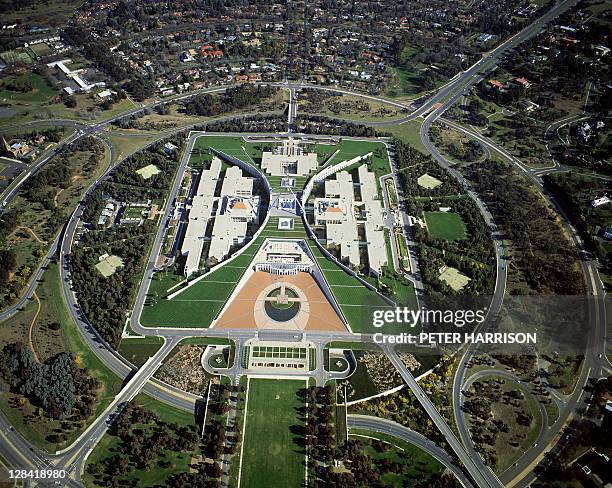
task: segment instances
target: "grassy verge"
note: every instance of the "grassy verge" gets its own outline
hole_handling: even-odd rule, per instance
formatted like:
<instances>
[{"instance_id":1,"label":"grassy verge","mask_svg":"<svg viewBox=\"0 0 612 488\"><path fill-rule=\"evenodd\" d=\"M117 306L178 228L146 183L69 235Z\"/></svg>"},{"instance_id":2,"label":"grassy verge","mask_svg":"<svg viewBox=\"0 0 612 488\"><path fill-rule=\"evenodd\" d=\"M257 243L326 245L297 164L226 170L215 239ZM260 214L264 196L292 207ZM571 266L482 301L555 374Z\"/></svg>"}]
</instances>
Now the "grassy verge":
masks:
<instances>
[{"instance_id":1,"label":"grassy verge","mask_svg":"<svg viewBox=\"0 0 612 488\"><path fill-rule=\"evenodd\" d=\"M119 346L118 351L120 354L135 365L140 366L146 362L150 357L156 353L163 344L163 340L159 337L151 336L140 338L136 338L122 339Z\"/></svg>"},{"instance_id":2,"label":"grassy verge","mask_svg":"<svg viewBox=\"0 0 612 488\"><path fill-rule=\"evenodd\" d=\"M385 473L382 478L386 486L419 486L435 475L441 474L445 469L443 465L428 453L407 442L392 436L363 429L350 429L349 438L361 440L367 442L364 450L374 462L387 460L399 463L402 469L400 473ZM368 439L375 439L390 445L389 449L378 450L373 447Z\"/></svg>"},{"instance_id":3,"label":"grassy verge","mask_svg":"<svg viewBox=\"0 0 612 488\"><path fill-rule=\"evenodd\" d=\"M418 120L412 120L398 125L381 126L380 131L387 131L400 140L425 154L429 153L421 141L420 136L420 129L422 122Z\"/></svg>"}]
</instances>

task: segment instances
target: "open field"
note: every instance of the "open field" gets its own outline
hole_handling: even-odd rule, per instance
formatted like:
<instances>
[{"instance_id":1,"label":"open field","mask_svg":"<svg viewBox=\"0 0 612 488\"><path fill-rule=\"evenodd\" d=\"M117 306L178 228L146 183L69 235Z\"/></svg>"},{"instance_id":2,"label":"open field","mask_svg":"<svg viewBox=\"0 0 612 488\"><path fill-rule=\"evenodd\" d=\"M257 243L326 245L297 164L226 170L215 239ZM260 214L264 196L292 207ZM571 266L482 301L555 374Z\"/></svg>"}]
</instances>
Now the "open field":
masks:
<instances>
[{"instance_id":1,"label":"open field","mask_svg":"<svg viewBox=\"0 0 612 488\"><path fill-rule=\"evenodd\" d=\"M304 400L298 394L298 390L307 386L306 382L290 380L251 379L248 385L246 423L243 428L244 442L241 464L240 486L247 488L262 488L272 486L284 486L299 487L304 483L305 471L305 461L304 440L300 430L305 426L299 410L304 404Z\"/></svg>"},{"instance_id":2,"label":"open field","mask_svg":"<svg viewBox=\"0 0 612 488\"><path fill-rule=\"evenodd\" d=\"M123 261L119 256L111 255L106 257L94 266L105 278L107 278L113 275L117 269L123 267Z\"/></svg>"},{"instance_id":3,"label":"open field","mask_svg":"<svg viewBox=\"0 0 612 488\"><path fill-rule=\"evenodd\" d=\"M28 3L17 10L3 12L3 22L9 24L17 21L34 25L39 24L51 26L58 26L63 24L74 14L74 10L83 4L80 0L49 0L51 1L41 3L35 2Z\"/></svg>"},{"instance_id":4,"label":"open field","mask_svg":"<svg viewBox=\"0 0 612 488\"><path fill-rule=\"evenodd\" d=\"M34 103L46 101L56 94L54 90L46 81L42 76L32 73L23 75L12 78L12 82L17 83L25 83L29 82L32 86L32 90L23 92L8 90L5 83L0 84L0 100L7 102L19 102Z\"/></svg>"},{"instance_id":5,"label":"open field","mask_svg":"<svg viewBox=\"0 0 612 488\"><path fill-rule=\"evenodd\" d=\"M496 441L493 447L497 457L497 465L495 470L498 474L511 466L523 453L527 449L535 442L542 424L542 419L540 415L536 401L528 389L514 381L492 376L475 382L470 391L475 392L474 386L485 381L493 382L501 380L500 391L503 397L498 401L491 403L492 420L503 420L509 427L508 433L498 431ZM505 396L512 390L521 392L523 397L518 400L518 405L514 406L505 400ZM522 425L517 422L518 413L529 413L533 419L529 425ZM468 422L472 432L474 428L474 417L468 415Z\"/></svg>"},{"instance_id":6,"label":"open field","mask_svg":"<svg viewBox=\"0 0 612 488\"><path fill-rule=\"evenodd\" d=\"M394 136L401 140L405 143L425 154L429 153L421 141L420 136L420 128L422 123L419 119L408 121L399 125L380 126L380 130L389 132Z\"/></svg>"},{"instance_id":7,"label":"open field","mask_svg":"<svg viewBox=\"0 0 612 488\"><path fill-rule=\"evenodd\" d=\"M426 173L425 173L419 177L417 181L418 185L426 189L433 189L442 184L442 182L436 178Z\"/></svg>"},{"instance_id":8,"label":"open field","mask_svg":"<svg viewBox=\"0 0 612 488\"><path fill-rule=\"evenodd\" d=\"M425 212L424 214L428 232L431 237L435 239L450 240L460 240L466 238L466 227L459 214L452 212Z\"/></svg>"},{"instance_id":9,"label":"open field","mask_svg":"<svg viewBox=\"0 0 612 488\"><path fill-rule=\"evenodd\" d=\"M321 106L307 103L302 103L302 100L308 100L307 96L300 100L299 111L316 115L322 115L333 118L361 121L379 121L387 119L392 120L398 118L402 115L402 110L394 106L354 95L343 94L340 96L331 96L323 100Z\"/></svg>"},{"instance_id":10,"label":"open field","mask_svg":"<svg viewBox=\"0 0 612 488\"><path fill-rule=\"evenodd\" d=\"M156 134L154 133L150 135L138 137L122 135L110 132L107 136L110 142L114 145L117 156L117 160L120 160L130 155L150 143L162 137L162 134Z\"/></svg>"},{"instance_id":11,"label":"open field","mask_svg":"<svg viewBox=\"0 0 612 488\"><path fill-rule=\"evenodd\" d=\"M60 89L53 87L41 76L34 73L11 78L11 81L19 81L27 80L32 84L32 90L25 92L14 91L6 89L6 83L0 85L0 102L4 105L3 109L4 113L0 118L0 125L10 125L34 120L57 119L67 119L85 121L100 121L106 119L135 107L134 103L129 99L124 99L116 103L109 110L103 110L94 94L76 93L72 96L76 102L76 107L68 108L63 102L55 98L60 93Z\"/></svg>"}]
</instances>

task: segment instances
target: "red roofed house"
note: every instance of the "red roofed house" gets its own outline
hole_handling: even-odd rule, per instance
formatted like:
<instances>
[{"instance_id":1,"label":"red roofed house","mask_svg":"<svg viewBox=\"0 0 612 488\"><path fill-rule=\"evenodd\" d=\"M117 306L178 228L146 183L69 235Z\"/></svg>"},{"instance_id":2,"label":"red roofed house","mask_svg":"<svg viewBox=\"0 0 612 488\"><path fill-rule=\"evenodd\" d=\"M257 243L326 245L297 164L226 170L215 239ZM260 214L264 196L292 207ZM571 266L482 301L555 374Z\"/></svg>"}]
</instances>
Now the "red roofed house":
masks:
<instances>
[{"instance_id":1,"label":"red roofed house","mask_svg":"<svg viewBox=\"0 0 612 488\"><path fill-rule=\"evenodd\" d=\"M527 79L523 77L516 77L514 81L518 84L525 88L529 88L531 85L531 84L528 79Z\"/></svg>"},{"instance_id":2,"label":"red roofed house","mask_svg":"<svg viewBox=\"0 0 612 488\"><path fill-rule=\"evenodd\" d=\"M494 88L498 89L499 90L503 89L504 85L505 84L503 84L497 80L493 79L492 79L488 81L489 85L490 85Z\"/></svg>"}]
</instances>

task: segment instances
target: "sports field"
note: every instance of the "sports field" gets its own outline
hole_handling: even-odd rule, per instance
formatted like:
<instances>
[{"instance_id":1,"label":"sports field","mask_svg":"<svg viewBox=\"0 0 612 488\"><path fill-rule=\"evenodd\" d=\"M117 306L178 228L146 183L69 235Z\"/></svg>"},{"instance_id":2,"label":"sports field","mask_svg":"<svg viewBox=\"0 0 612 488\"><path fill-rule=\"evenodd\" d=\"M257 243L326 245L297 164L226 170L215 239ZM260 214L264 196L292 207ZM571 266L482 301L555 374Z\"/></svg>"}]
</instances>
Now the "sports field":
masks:
<instances>
[{"instance_id":1,"label":"sports field","mask_svg":"<svg viewBox=\"0 0 612 488\"><path fill-rule=\"evenodd\" d=\"M298 394L299 390L307 386L307 382L294 380L249 379L246 410L246 422L243 428L244 442L242 448L239 487L250 488L265 488L278 486L295 487L303 486L305 479L305 464L306 460L302 436L300 432L304 425L299 409L303 407L304 401Z\"/></svg>"},{"instance_id":2,"label":"sports field","mask_svg":"<svg viewBox=\"0 0 612 488\"><path fill-rule=\"evenodd\" d=\"M123 260L118 256L114 255L110 255L105 257L104 259L95 265L96 269L106 278L110 277L115 273L117 269L124 266Z\"/></svg>"},{"instance_id":3,"label":"sports field","mask_svg":"<svg viewBox=\"0 0 612 488\"><path fill-rule=\"evenodd\" d=\"M149 179L153 176L160 173L161 172L157 166L153 164L149 164L149 165L143 167L137 170L136 169L136 173L140 175L145 180Z\"/></svg>"},{"instance_id":4,"label":"sports field","mask_svg":"<svg viewBox=\"0 0 612 488\"><path fill-rule=\"evenodd\" d=\"M428 189L433 189L442 184L442 182L436 178L426 173L425 173L417 179L417 184L422 187Z\"/></svg>"},{"instance_id":5,"label":"sports field","mask_svg":"<svg viewBox=\"0 0 612 488\"><path fill-rule=\"evenodd\" d=\"M446 283L455 291L459 291L465 287L469 282L470 278L463 274L455 268L451 267L447 267L440 275L439 278Z\"/></svg>"},{"instance_id":6,"label":"sports field","mask_svg":"<svg viewBox=\"0 0 612 488\"><path fill-rule=\"evenodd\" d=\"M459 214L451 212L425 212L424 214L427 227L430 236L435 239L449 240L460 240L466 238L466 228L464 223Z\"/></svg>"}]
</instances>

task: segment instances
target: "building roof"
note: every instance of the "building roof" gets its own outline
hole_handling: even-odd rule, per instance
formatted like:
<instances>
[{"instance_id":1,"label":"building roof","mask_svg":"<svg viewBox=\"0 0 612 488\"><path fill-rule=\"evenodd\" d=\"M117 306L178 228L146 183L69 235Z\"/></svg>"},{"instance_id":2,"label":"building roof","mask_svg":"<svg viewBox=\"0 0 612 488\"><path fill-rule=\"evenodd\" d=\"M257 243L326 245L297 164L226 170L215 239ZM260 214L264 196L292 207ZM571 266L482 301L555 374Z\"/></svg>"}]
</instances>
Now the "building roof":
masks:
<instances>
[{"instance_id":1,"label":"building roof","mask_svg":"<svg viewBox=\"0 0 612 488\"><path fill-rule=\"evenodd\" d=\"M358 169L359 184L361 201L355 199L354 184L351 174L346 171L337 172L335 180L325 180L325 198L316 198L314 203L315 221L318 225L326 225L327 244L340 245L341 259L346 260L354 267L360 266L359 238L358 225L364 225L367 244L368 263L371 270L376 273L380 273L381 267L387 263L387 252L384 234L384 226L383 206L378 194L378 188L375 174L369 171L366 165L360 165Z\"/></svg>"},{"instance_id":2,"label":"building roof","mask_svg":"<svg viewBox=\"0 0 612 488\"><path fill-rule=\"evenodd\" d=\"M185 274L188 276L198 270L203 246L203 242L208 222L211 217L214 203L214 196L221 169L221 160L215 156L211 163L210 169L202 171L196 192L193 197L189 214L189 219L185 233L181 250L183 254L187 254L185 266Z\"/></svg>"},{"instance_id":3,"label":"building roof","mask_svg":"<svg viewBox=\"0 0 612 488\"><path fill-rule=\"evenodd\" d=\"M252 196L253 186L253 178L243 176L242 171L238 166L231 166L226 170L223 182L221 193L223 195L237 195L250 197Z\"/></svg>"},{"instance_id":4,"label":"building roof","mask_svg":"<svg viewBox=\"0 0 612 488\"><path fill-rule=\"evenodd\" d=\"M305 176L316 169L318 164L316 152L307 153L297 144L291 138L283 143L283 145L276 148L273 152L265 151L262 154L262 161L261 166L264 171L273 176L284 176L288 175Z\"/></svg>"}]
</instances>

